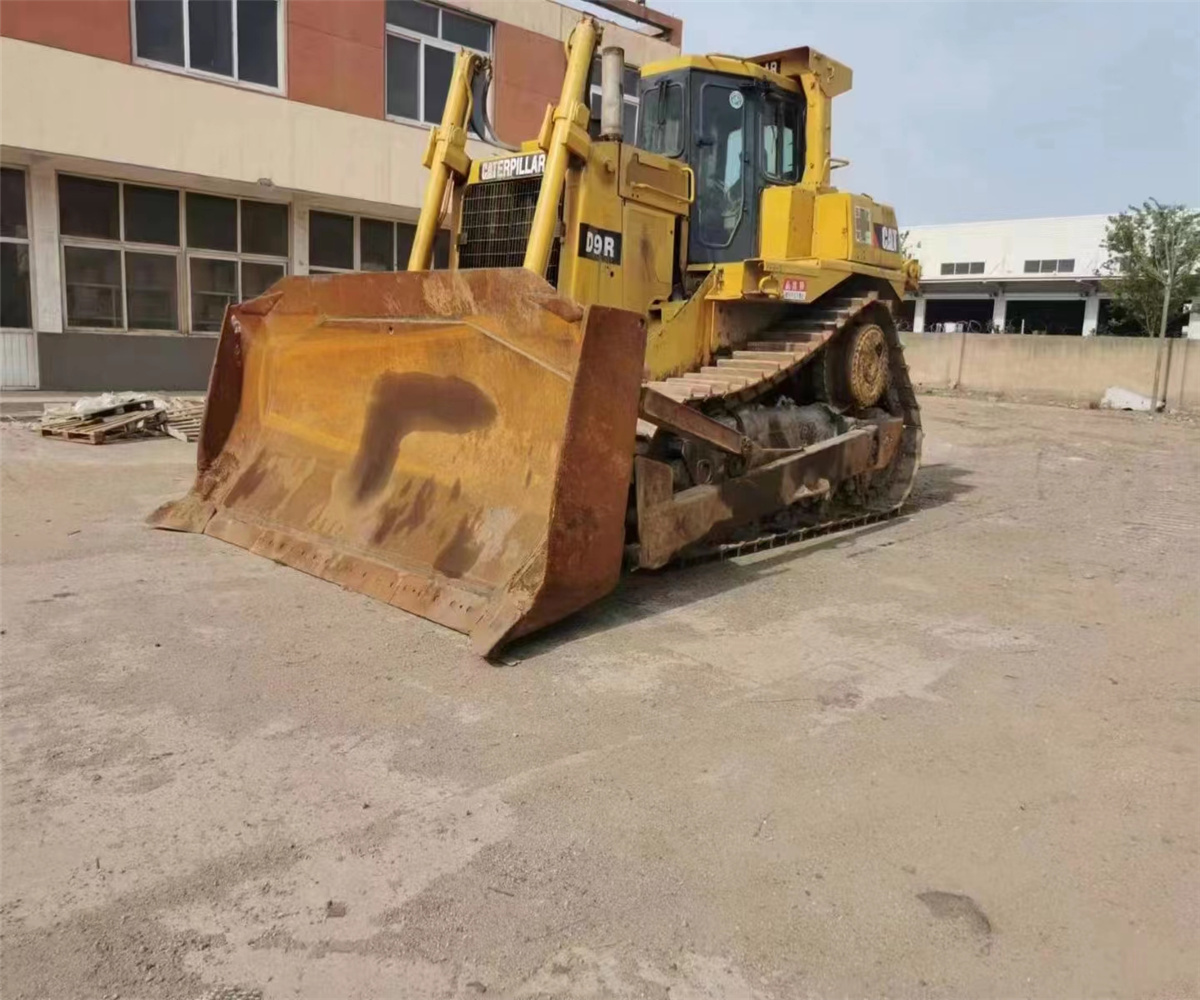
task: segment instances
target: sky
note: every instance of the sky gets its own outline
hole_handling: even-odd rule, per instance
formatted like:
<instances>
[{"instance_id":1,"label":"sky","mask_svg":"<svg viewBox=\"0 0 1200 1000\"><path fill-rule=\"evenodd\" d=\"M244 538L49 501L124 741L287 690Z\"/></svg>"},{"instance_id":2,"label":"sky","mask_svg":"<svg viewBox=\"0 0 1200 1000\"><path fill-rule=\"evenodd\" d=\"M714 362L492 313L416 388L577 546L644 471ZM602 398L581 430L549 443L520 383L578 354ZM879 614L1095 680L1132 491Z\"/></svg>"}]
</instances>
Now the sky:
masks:
<instances>
[{"instance_id":1,"label":"sky","mask_svg":"<svg viewBox=\"0 0 1200 1000\"><path fill-rule=\"evenodd\" d=\"M1200 3L1111 2L1035 3L979 0L936 3L772 0L649 0L649 5L684 20L684 52L720 52L744 57L807 44L852 67L854 88L833 102L833 154L851 159L851 166L834 172L834 184L894 205L901 226L1081 214L1112 214L1150 198L1200 207Z\"/></svg>"}]
</instances>

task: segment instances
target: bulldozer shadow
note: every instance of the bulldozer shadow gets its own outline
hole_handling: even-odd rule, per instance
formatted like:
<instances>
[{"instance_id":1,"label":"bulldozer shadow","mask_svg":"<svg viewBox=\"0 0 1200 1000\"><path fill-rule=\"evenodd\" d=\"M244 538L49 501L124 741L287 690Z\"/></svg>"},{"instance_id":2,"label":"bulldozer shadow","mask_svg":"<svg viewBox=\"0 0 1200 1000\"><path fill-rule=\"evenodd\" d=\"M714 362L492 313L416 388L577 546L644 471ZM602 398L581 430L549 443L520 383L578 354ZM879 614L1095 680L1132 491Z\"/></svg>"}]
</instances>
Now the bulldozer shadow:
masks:
<instances>
[{"instance_id":1,"label":"bulldozer shadow","mask_svg":"<svg viewBox=\"0 0 1200 1000\"><path fill-rule=\"evenodd\" d=\"M971 471L949 463L922 465L918 470L909 496L904 505L901 515L908 515L935 508L954 501L960 496L971 492L976 488L965 479L971 475Z\"/></svg>"},{"instance_id":2,"label":"bulldozer shadow","mask_svg":"<svg viewBox=\"0 0 1200 1000\"><path fill-rule=\"evenodd\" d=\"M964 480L970 470L944 463L920 468L909 500L899 515L887 521L815 539L801 541L730 560L628 574L609 596L572 616L508 647L496 661L504 665L515 665L580 640L615 629L619 629L788 571L793 563L822 551L846 549L846 558L856 558L904 540L900 528L919 519L920 514L953 501L976 488Z\"/></svg>"}]
</instances>

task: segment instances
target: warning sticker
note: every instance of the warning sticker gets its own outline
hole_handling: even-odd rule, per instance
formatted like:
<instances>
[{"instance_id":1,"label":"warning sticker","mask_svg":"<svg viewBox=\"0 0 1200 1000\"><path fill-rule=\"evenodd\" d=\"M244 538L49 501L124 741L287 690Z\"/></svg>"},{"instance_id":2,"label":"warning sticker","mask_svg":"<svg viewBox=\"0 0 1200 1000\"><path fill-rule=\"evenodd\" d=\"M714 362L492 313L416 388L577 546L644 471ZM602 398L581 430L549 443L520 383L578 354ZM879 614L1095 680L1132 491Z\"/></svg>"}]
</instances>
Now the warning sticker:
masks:
<instances>
[{"instance_id":1,"label":"warning sticker","mask_svg":"<svg viewBox=\"0 0 1200 1000\"><path fill-rule=\"evenodd\" d=\"M782 280L781 297L785 300L802 302L806 300L807 289L805 280L800 278L788 277Z\"/></svg>"},{"instance_id":2,"label":"warning sticker","mask_svg":"<svg viewBox=\"0 0 1200 1000\"><path fill-rule=\"evenodd\" d=\"M854 238L857 243L868 246L872 245L872 224L870 207L854 205Z\"/></svg>"}]
</instances>

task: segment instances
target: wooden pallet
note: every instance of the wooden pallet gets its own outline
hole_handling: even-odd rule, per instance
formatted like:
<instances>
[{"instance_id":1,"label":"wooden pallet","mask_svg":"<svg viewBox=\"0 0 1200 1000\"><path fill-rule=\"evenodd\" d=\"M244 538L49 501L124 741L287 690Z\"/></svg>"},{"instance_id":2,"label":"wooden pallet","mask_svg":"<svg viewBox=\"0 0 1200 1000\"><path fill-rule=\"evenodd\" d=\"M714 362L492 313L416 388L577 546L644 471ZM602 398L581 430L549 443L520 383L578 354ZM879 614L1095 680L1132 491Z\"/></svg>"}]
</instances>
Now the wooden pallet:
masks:
<instances>
[{"instance_id":1,"label":"wooden pallet","mask_svg":"<svg viewBox=\"0 0 1200 1000\"><path fill-rule=\"evenodd\" d=\"M165 421L166 410L155 405L152 399L131 401L91 412L45 423L39 428L42 436L59 438L92 444L102 444L112 437L128 437L159 433Z\"/></svg>"},{"instance_id":2,"label":"wooden pallet","mask_svg":"<svg viewBox=\"0 0 1200 1000\"><path fill-rule=\"evenodd\" d=\"M167 412L167 424L163 428L169 435L182 441L189 443L199 441L200 437L200 424L204 418L204 411L200 408L200 412L192 417L176 417L174 413Z\"/></svg>"},{"instance_id":3,"label":"wooden pallet","mask_svg":"<svg viewBox=\"0 0 1200 1000\"><path fill-rule=\"evenodd\" d=\"M166 415L165 432L169 435L187 443L196 442L199 438L204 409L204 403L199 403L168 410Z\"/></svg>"}]
</instances>

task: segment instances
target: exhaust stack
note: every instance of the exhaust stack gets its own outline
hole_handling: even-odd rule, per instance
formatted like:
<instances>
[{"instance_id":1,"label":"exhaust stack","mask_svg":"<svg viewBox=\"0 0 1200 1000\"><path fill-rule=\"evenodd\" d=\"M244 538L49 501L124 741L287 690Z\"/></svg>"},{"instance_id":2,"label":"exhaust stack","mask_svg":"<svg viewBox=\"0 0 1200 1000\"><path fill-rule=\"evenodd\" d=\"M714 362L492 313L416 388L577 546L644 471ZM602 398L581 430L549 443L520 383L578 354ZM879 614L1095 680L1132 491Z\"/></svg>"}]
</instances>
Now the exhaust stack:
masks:
<instances>
[{"instance_id":1,"label":"exhaust stack","mask_svg":"<svg viewBox=\"0 0 1200 1000\"><path fill-rule=\"evenodd\" d=\"M623 82L625 61L623 48L614 46L603 48L601 63L601 118L600 139L623 141Z\"/></svg>"}]
</instances>

